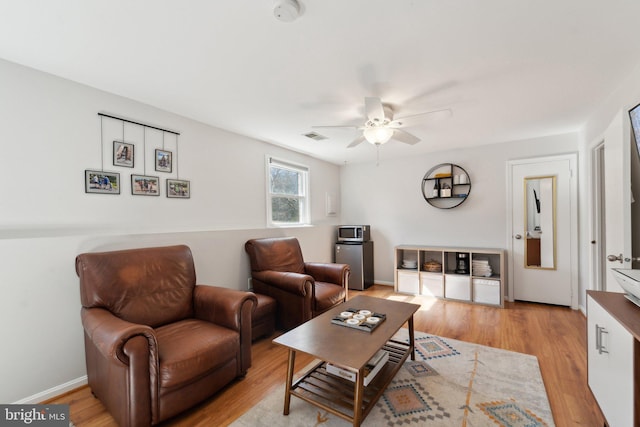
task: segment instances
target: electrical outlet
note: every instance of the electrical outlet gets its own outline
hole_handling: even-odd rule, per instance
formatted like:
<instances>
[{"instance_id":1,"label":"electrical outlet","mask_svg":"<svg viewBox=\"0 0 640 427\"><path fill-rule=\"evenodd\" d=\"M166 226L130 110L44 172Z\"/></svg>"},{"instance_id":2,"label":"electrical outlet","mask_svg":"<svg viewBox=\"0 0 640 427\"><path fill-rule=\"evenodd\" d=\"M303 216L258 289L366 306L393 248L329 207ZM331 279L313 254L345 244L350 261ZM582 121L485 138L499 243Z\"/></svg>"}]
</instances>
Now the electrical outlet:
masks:
<instances>
[{"instance_id":1,"label":"electrical outlet","mask_svg":"<svg viewBox=\"0 0 640 427\"><path fill-rule=\"evenodd\" d=\"M250 276L247 281L247 288L248 290L252 290L252 279Z\"/></svg>"}]
</instances>

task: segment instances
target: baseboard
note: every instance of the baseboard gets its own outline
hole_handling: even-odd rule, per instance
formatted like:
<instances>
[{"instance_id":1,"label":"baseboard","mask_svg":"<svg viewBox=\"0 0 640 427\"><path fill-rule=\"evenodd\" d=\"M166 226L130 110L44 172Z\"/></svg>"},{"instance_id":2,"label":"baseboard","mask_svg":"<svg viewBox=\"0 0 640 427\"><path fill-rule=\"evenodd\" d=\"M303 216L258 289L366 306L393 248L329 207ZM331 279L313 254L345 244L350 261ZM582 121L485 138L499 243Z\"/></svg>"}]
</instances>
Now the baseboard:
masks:
<instances>
[{"instance_id":1,"label":"baseboard","mask_svg":"<svg viewBox=\"0 0 640 427\"><path fill-rule=\"evenodd\" d=\"M87 377L86 375L43 391L15 402L13 404L37 404L51 399L73 390L87 384Z\"/></svg>"},{"instance_id":2,"label":"baseboard","mask_svg":"<svg viewBox=\"0 0 640 427\"><path fill-rule=\"evenodd\" d=\"M383 281L375 280L375 282L373 283L377 284L389 286L394 286L394 282Z\"/></svg>"},{"instance_id":3,"label":"baseboard","mask_svg":"<svg viewBox=\"0 0 640 427\"><path fill-rule=\"evenodd\" d=\"M578 308L582 313L586 318L586 308L585 306L580 304L578 307Z\"/></svg>"}]
</instances>

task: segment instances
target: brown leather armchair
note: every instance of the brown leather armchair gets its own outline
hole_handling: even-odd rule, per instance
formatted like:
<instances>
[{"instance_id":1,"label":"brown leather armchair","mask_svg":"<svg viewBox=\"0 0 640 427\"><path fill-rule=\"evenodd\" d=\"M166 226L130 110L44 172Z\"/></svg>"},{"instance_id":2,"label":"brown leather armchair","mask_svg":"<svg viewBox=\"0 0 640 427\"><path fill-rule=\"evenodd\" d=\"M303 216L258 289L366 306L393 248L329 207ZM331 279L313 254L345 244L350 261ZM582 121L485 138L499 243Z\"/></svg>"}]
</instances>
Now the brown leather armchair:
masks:
<instances>
[{"instance_id":1,"label":"brown leather armchair","mask_svg":"<svg viewBox=\"0 0 640 427\"><path fill-rule=\"evenodd\" d=\"M277 301L276 317L278 327L287 331L345 301L347 297L350 266L346 264L304 262L298 239L291 237L286 238L275 238L253 239L246 242L245 249L250 259L253 289L257 293L268 295Z\"/></svg>"},{"instance_id":2,"label":"brown leather armchair","mask_svg":"<svg viewBox=\"0 0 640 427\"><path fill-rule=\"evenodd\" d=\"M197 285L191 250L186 246L164 247L81 254L76 259L76 271L80 279L81 315L84 332L88 383L93 393L105 406L120 426L147 426L157 424L181 412L212 395L235 378L244 375L251 364L251 316L256 304L256 296L251 293L219 287Z\"/></svg>"}]
</instances>

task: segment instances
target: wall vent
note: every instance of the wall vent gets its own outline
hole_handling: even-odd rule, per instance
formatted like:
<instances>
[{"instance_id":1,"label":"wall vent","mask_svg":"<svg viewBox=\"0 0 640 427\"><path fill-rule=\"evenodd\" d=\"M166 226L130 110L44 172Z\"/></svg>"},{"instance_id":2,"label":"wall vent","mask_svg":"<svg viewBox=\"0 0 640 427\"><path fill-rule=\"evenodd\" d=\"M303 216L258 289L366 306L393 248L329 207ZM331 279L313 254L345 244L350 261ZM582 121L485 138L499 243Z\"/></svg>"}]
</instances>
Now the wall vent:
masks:
<instances>
[{"instance_id":1,"label":"wall vent","mask_svg":"<svg viewBox=\"0 0 640 427\"><path fill-rule=\"evenodd\" d=\"M302 135L313 140L318 141L328 139L327 137L322 135L315 132L310 132Z\"/></svg>"}]
</instances>

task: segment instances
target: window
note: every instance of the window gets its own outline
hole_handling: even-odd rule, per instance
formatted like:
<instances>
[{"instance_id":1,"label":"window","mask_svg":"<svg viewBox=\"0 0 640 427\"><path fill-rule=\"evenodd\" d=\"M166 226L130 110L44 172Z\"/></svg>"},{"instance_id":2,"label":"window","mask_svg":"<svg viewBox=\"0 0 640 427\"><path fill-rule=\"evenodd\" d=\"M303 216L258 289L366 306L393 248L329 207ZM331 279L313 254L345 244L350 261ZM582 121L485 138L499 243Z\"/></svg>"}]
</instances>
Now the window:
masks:
<instances>
[{"instance_id":1,"label":"window","mask_svg":"<svg viewBox=\"0 0 640 427\"><path fill-rule=\"evenodd\" d=\"M309 212L309 202L308 191L309 171L308 167L277 159L267 156L267 179L268 183L267 194L267 208L268 222L270 226L304 225L310 223Z\"/></svg>"}]
</instances>

